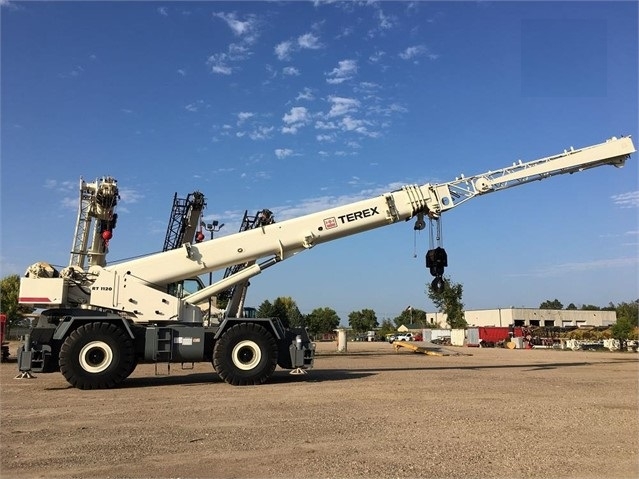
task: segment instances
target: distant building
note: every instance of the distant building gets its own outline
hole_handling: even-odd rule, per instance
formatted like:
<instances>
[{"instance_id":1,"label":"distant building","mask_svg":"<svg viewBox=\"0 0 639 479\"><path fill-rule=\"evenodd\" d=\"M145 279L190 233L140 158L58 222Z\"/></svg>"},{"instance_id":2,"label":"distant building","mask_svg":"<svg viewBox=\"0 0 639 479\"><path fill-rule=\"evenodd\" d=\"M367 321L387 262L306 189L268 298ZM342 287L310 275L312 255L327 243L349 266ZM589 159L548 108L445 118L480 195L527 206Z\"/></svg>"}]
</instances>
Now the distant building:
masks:
<instances>
[{"instance_id":1,"label":"distant building","mask_svg":"<svg viewBox=\"0 0 639 479\"><path fill-rule=\"evenodd\" d=\"M486 310L471 310L465 311L465 320L469 326L511 326L566 327L605 327L613 325L616 321L616 311L566 310L539 309L523 308L499 308ZM435 324L439 323L440 327L448 328L446 314L435 312L426 314L427 321Z\"/></svg>"},{"instance_id":2,"label":"distant building","mask_svg":"<svg viewBox=\"0 0 639 479\"><path fill-rule=\"evenodd\" d=\"M397 329L398 332L406 333L407 332L421 332L423 328L423 324L405 324L407 325L401 324Z\"/></svg>"}]
</instances>

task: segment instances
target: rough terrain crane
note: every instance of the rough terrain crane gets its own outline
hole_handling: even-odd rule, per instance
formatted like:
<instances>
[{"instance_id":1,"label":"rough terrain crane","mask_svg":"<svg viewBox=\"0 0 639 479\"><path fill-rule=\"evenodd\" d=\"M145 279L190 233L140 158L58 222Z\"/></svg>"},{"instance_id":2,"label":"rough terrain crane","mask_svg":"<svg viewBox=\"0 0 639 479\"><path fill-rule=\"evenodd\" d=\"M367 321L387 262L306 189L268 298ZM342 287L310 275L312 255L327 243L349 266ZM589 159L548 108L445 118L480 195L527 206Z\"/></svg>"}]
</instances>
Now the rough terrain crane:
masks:
<instances>
[{"instance_id":1,"label":"rough terrain crane","mask_svg":"<svg viewBox=\"0 0 639 479\"><path fill-rule=\"evenodd\" d=\"M628 136L580 149L570 149L556 155L528 162L518 162L508 167L440 184L406 185L397 190L364 200L194 244L186 243L178 248L107 266L94 261L87 269L68 268L59 273L50 265L31 268L21 280L19 302L44 309L20 351L18 365L22 373L59 370L70 384L81 389L109 388L116 386L131 374L138 363L178 363L211 361L216 372L226 382L235 385L261 384L269 379L277 366L299 372L313 367L314 345L303 328L289 329L277 318L226 318L217 325L205 325L199 303L221 291L245 282L275 264L323 243L414 218L416 231L423 229L428 218L436 222L443 213L477 196L557 175L576 172L604 165L622 166L636 148ZM169 285L203 274L234 266L246 266L192 294L169 294ZM443 272L447 262L446 252L440 247L429 250L426 257L427 266L434 277L434 287L443 288Z\"/></svg>"}]
</instances>

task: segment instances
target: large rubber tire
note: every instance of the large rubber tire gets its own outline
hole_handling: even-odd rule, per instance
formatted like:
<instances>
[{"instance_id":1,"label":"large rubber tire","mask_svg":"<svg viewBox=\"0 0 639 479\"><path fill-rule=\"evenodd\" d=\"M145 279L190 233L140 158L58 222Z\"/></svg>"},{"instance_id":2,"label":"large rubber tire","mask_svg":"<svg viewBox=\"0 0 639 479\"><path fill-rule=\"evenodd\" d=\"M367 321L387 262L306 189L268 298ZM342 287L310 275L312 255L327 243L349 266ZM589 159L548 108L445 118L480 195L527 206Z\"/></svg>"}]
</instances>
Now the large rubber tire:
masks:
<instances>
[{"instance_id":1,"label":"large rubber tire","mask_svg":"<svg viewBox=\"0 0 639 479\"><path fill-rule=\"evenodd\" d=\"M67 337L62 345L59 356L60 370L68 382L73 386L80 389L102 389L113 388L122 382L135 369L135 358L133 341L124 330L109 322L93 322L81 326L76 329Z\"/></svg>"},{"instance_id":2,"label":"large rubber tire","mask_svg":"<svg viewBox=\"0 0 639 479\"><path fill-rule=\"evenodd\" d=\"M277 364L278 354L278 346L272 334L260 324L248 322L236 324L225 331L215 343L213 354L213 366L220 377L226 382L232 385L257 385L266 382L272 375Z\"/></svg>"}]
</instances>

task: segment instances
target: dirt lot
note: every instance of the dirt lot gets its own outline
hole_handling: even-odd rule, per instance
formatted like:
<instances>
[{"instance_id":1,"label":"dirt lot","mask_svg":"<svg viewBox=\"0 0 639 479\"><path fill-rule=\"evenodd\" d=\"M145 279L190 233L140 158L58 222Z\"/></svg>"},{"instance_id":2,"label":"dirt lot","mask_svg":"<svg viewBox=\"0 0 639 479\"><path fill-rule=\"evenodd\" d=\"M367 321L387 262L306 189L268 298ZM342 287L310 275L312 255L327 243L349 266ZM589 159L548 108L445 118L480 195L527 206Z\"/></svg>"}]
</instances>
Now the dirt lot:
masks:
<instances>
[{"instance_id":1,"label":"dirt lot","mask_svg":"<svg viewBox=\"0 0 639 479\"><path fill-rule=\"evenodd\" d=\"M452 348L445 350L473 356L432 356L396 351L387 343L348 343L348 353L336 354L336 343L319 343L315 367L307 376L293 376L279 369L269 383L261 386L233 387L221 382L206 363L185 372L174 366L170 376L155 376L154 366L140 366L119 390L83 391L70 388L60 374L38 374L35 380L16 380L16 362L0 364L1 392L0 456L1 478L123 478L293 478L514 477L639 478L638 354L628 353Z\"/></svg>"}]
</instances>

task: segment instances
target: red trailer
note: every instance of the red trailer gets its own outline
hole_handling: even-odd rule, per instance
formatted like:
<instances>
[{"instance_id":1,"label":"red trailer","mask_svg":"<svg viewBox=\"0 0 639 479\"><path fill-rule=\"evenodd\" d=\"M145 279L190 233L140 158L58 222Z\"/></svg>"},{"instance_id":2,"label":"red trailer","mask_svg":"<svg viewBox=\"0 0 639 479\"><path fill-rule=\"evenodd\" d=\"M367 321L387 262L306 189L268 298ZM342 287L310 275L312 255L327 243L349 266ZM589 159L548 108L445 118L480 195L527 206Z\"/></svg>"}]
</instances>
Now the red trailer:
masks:
<instances>
[{"instance_id":1,"label":"red trailer","mask_svg":"<svg viewBox=\"0 0 639 479\"><path fill-rule=\"evenodd\" d=\"M493 347L501 343L507 342L514 337L523 337L523 329L520 327L472 327L467 329L467 345L477 347Z\"/></svg>"},{"instance_id":2,"label":"red trailer","mask_svg":"<svg viewBox=\"0 0 639 479\"><path fill-rule=\"evenodd\" d=\"M5 341L6 333L7 318L5 314L0 314L0 338L1 350L0 359L5 362L9 356L9 343Z\"/></svg>"}]
</instances>

